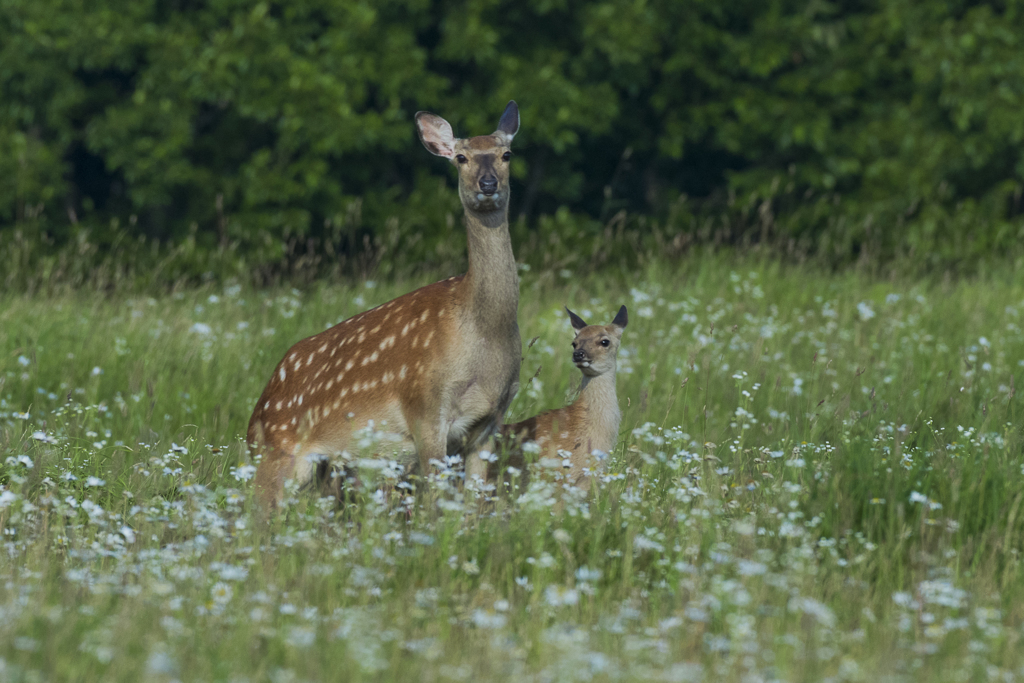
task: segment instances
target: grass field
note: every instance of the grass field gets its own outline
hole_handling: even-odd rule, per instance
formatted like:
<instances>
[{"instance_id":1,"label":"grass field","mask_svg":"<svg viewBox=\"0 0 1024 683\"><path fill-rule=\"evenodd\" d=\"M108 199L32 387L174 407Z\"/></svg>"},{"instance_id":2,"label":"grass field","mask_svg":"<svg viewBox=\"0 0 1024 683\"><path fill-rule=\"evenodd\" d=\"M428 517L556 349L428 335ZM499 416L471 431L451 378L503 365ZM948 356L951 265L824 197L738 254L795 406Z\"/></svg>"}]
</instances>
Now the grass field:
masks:
<instances>
[{"instance_id":1,"label":"grass field","mask_svg":"<svg viewBox=\"0 0 1024 683\"><path fill-rule=\"evenodd\" d=\"M1024 370L1024 279L1014 274L952 283L879 282L851 273L830 274L747 261L698 257L638 273L522 273L520 324L526 349L521 389L508 416L514 420L564 403L579 375L569 361L570 327L560 307L566 303L590 322L607 323L623 302L631 309L617 375L623 418L620 443L589 498L538 482L522 495L480 500L462 493L457 465L430 473L431 484L415 492L385 468L366 468L357 498L343 506L293 491L283 511L265 523L251 504L251 465L241 440L253 405L276 362L293 342L423 283L333 285L310 291L250 291L237 286L197 288L156 298L86 291L45 298L0 294L0 681L478 681L731 681L1018 680L1024 677L1024 462L1016 387Z\"/></svg>"}]
</instances>

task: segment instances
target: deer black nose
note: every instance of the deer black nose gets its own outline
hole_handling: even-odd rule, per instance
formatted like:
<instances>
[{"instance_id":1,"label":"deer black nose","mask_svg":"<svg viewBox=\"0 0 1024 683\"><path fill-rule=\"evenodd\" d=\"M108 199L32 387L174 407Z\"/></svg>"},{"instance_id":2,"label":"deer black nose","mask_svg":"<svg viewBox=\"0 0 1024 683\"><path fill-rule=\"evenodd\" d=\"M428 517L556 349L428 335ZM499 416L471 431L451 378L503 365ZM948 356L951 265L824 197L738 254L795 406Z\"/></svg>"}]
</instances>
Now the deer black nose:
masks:
<instances>
[{"instance_id":1,"label":"deer black nose","mask_svg":"<svg viewBox=\"0 0 1024 683\"><path fill-rule=\"evenodd\" d=\"M576 350L573 354L573 362L580 362L586 359L586 353L582 350Z\"/></svg>"},{"instance_id":2,"label":"deer black nose","mask_svg":"<svg viewBox=\"0 0 1024 683\"><path fill-rule=\"evenodd\" d=\"M490 196L496 192L498 184L497 178L493 175L489 174L483 177L479 182L480 189L483 194Z\"/></svg>"}]
</instances>

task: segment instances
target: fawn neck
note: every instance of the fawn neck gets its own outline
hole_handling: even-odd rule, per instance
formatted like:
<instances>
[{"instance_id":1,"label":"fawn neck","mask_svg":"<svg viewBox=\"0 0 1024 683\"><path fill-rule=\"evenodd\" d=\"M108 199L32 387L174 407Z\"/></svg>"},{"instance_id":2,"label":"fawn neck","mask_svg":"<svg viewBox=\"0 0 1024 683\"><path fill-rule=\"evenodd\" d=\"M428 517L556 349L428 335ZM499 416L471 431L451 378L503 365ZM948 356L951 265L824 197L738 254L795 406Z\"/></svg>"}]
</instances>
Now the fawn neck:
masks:
<instances>
[{"instance_id":1,"label":"fawn neck","mask_svg":"<svg viewBox=\"0 0 1024 683\"><path fill-rule=\"evenodd\" d=\"M496 211L484 212L471 211L467 206L465 213L468 240L469 266L465 280L471 293L470 297L474 320L486 330L502 334L516 325L519 293L517 270L508 230L507 207Z\"/></svg>"},{"instance_id":2,"label":"fawn neck","mask_svg":"<svg viewBox=\"0 0 1024 683\"><path fill-rule=\"evenodd\" d=\"M615 371L614 370L592 377L584 375L581 382L578 402L588 409L593 410L611 409L612 406L618 412L618 405L616 391Z\"/></svg>"},{"instance_id":3,"label":"fawn neck","mask_svg":"<svg viewBox=\"0 0 1024 683\"><path fill-rule=\"evenodd\" d=\"M583 376L580 395L576 402L571 406L570 410L582 412L585 433L580 435L585 437L588 451L594 449L609 452L614 448L617 438L621 417L616 394L615 370L593 377Z\"/></svg>"}]
</instances>

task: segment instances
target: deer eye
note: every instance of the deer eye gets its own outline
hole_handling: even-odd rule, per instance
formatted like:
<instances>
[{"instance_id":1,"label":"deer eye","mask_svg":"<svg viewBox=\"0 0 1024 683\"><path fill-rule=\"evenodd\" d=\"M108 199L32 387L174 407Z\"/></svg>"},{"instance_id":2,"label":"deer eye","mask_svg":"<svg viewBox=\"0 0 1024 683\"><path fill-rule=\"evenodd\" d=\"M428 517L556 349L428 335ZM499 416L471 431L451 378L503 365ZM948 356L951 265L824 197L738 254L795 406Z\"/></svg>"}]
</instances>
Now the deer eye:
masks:
<instances>
[{"instance_id":1,"label":"deer eye","mask_svg":"<svg viewBox=\"0 0 1024 683\"><path fill-rule=\"evenodd\" d=\"M502 155L502 159L507 162L509 161L512 155L511 151L507 151Z\"/></svg>"},{"instance_id":2,"label":"deer eye","mask_svg":"<svg viewBox=\"0 0 1024 683\"><path fill-rule=\"evenodd\" d=\"M571 346L575 349L576 347L577 349L577 344L576 342L572 342Z\"/></svg>"},{"instance_id":3,"label":"deer eye","mask_svg":"<svg viewBox=\"0 0 1024 683\"><path fill-rule=\"evenodd\" d=\"M468 160L466 156L461 154L459 154L455 157L458 162L458 163L463 164L467 163Z\"/></svg>"},{"instance_id":4,"label":"deer eye","mask_svg":"<svg viewBox=\"0 0 1024 683\"><path fill-rule=\"evenodd\" d=\"M601 343L601 346L607 347L610 345L610 341L607 339L602 339L600 343Z\"/></svg>"}]
</instances>

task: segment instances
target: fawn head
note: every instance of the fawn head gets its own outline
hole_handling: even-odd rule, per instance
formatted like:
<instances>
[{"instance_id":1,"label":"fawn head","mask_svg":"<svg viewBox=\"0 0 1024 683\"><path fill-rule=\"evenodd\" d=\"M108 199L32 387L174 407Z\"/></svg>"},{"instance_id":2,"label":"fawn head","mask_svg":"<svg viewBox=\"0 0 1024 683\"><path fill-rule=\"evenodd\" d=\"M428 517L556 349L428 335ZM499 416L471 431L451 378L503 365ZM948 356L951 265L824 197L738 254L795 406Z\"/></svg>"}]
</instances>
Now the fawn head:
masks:
<instances>
[{"instance_id":1,"label":"fawn head","mask_svg":"<svg viewBox=\"0 0 1024 683\"><path fill-rule=\"evenodd\" d=\"M425 111L418 112L415 117L419 136L426 149L433 154L449 159L456 167L459 173L459 190L462 203L466 208L476 212L489 212L507 209L509 197L509 168L511 156L510 145L519 128L519 118L518 107L515 101L510 101L499 121L498 128L493 134L463 139L455 138L450 124L441 117Z\"/></svg>"},{"instance_id":2,"label":"fawn head","mask_svg":"<svg viewBox=\"0 0 1024 683\"><path fill-rule=\"evenodd\" d=\"M572 326L577 331L573 343L573 361L585 376L594 377L609 372L615 372L617 351L620 345L622 333L628 322L627 308L622 305L611 325L589 325L578 316L566 307Z\"/></svg>"}]
</instances>

